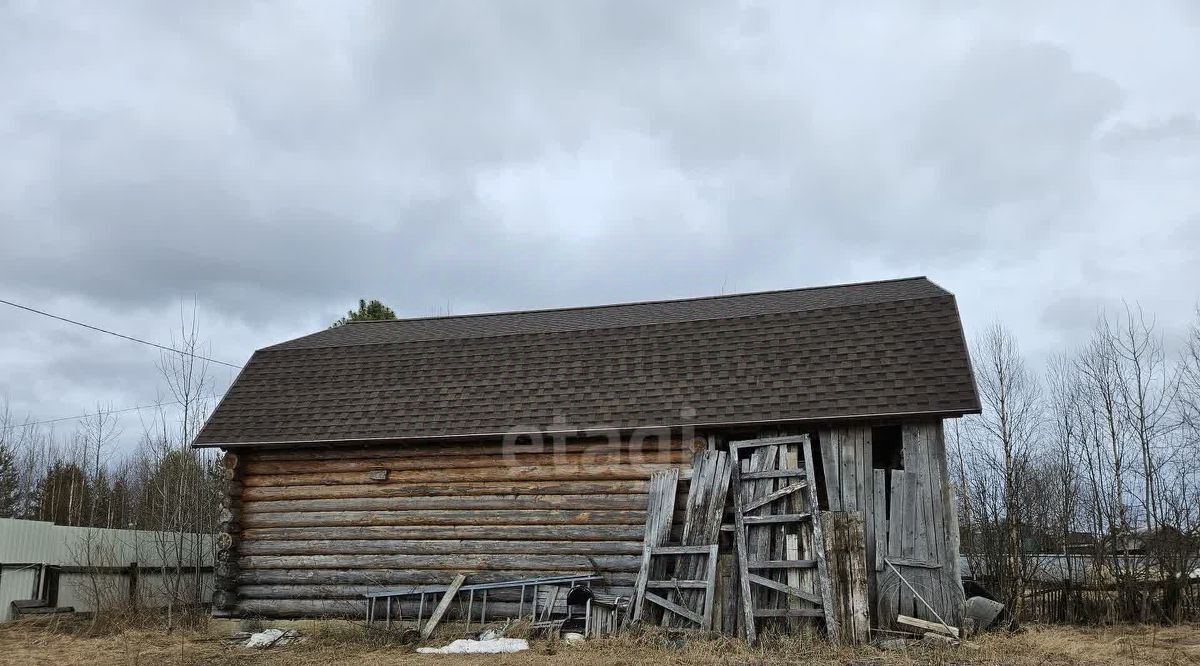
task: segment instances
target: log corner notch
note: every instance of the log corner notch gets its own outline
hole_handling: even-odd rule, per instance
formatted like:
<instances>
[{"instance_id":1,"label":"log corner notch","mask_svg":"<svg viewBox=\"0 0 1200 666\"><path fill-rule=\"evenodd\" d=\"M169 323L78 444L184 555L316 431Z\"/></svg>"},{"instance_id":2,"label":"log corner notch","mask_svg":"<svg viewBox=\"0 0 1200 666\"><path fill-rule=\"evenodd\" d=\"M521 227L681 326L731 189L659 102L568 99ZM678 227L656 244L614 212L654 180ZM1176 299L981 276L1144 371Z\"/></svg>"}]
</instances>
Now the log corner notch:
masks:
<instances>
[{"instance_id":1,"label":"log corner notch","mask_svg":"<svg viewBox=\"0 0 1200 666\"><path fill-rule=\"evenodd\" d=\"M216 560L214 564L214 592L212 598L213 607L216 612L228 612L237 605L237 552L241 534L240 520L242 488L238 454L227 450L222 460L225 481L222 510L216 540L217 545Z\"/></svg>"}]
</instances>

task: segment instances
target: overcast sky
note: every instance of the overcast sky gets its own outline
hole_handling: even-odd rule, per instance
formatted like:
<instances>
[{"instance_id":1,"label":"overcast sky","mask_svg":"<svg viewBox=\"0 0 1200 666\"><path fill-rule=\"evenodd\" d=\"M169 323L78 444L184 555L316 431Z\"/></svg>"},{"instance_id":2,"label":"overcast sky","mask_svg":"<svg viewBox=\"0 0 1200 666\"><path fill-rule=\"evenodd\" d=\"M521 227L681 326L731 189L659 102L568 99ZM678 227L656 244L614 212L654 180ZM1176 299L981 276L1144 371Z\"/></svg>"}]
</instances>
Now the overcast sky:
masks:
<instances>
[{"instance_id":1,"label":"overcast sky","mask_svg":"<svg viewBox=\"0 0 1200 666\"><path fill-rule=\"evenodd\" d=\"M577 305L795 287L925 274L957 294L969 336L997 318L1008 324L1035 358L1080 342L1102 307L1127 299L1144 304L1169 334L1185 328L1200 292L1200 2L786 3L550 2L33 2L0 0L0 297L141 337L169 343L182 301L195 302L213 357L241 364L255 348L322 328L365 296L381 298L404 316ZM0 393L20 415L43 419L79 414L100 402L120 408L152 402L161 390L153 350L0 305ZM125 416L127 438L141 429L135 415ZM218 390L233 377L217 368Z\"/></svg>"}]
</instances>

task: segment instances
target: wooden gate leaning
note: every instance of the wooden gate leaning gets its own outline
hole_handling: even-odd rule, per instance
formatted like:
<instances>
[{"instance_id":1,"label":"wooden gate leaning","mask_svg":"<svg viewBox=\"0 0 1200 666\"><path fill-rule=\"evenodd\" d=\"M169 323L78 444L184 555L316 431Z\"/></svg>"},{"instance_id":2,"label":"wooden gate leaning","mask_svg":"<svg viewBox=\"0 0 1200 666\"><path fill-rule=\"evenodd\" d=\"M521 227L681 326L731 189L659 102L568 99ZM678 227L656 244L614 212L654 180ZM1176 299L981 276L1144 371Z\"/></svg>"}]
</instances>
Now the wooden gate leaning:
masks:
<instances>
[{"instance_id":1,"label":"wooden gate leaning","mask_svg":"<svg viewBox=\"0 0 1200 666\"><path fill-rule=\"evenodd\" d=\"M736 543L743 628L747 640L752 643L756 641L760 622L782 621L791 623L823 617L829 637L838 635L832 604L826 602L831 596L829 575L827 571L815 483L813 447L808 435L730 441Z\"/></svg>"}]
</instances>

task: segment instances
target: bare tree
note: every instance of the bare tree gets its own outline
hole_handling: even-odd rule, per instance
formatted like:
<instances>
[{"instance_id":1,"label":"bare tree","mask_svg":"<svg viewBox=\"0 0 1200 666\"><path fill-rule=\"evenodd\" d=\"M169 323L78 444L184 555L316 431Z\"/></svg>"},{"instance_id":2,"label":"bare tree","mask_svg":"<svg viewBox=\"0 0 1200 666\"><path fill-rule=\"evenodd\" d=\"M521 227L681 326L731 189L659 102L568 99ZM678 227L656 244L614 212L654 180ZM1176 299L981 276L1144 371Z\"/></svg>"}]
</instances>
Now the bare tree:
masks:
<instances>
[{"instance_id":1,"label":"bare tree","mask_svg":"<svg viewBox=\"0 0 1200 666\"><path fill-rule=\"evenodd\" d=\"M196 607L204 598L203 579L198 566L201 561L212 561L211 543L197 536L216 532L218 498L216 480L210 472L214 465L210 455L197 452L190 445L207 417L212 386L207 355L200 338L195 304L189 313L181 306L178 334L172 336L171 347L178 351L162 352L158 366L169 401L164 400L144 438L154 468L147 491L156 506L157 530L163 532L158 545L164 562L174 563L163 569L168 627L174 626L177 610L182 606ZM173 418L168 412L167 404L174 412Z\"/></svg>"},{"instance_id":2,"label":"bare tree","mask_svg":"<svg viewBox=\"0 0 1200 666\"><path fill-rule=\"evenodd\" d=\"M1085 450L1088 483L1092 501L1095 530L1101 538L1097 543L1097 557L1108 556L1112 576L1128 590L1132 589L1134 560L1130 555L1128 546L1132 531L1130 497L1127 491L1129 470L1132 460L1128 444L1129 438L1123 416L1120 356L1116 343L1117 335L1107 317L1102 316L1097 321L1091 339L1077 358L1076 365L1079 373L1092 445Z\"/></svg>"},{"instance_id":3,"label":"bare tree","mask_svg":"<svg viewBox=\"0 0 1200 666\"><path fill-rule=\"evenodd\" d=\"M1030 372L1013 336L998 323L987 329L977 341L973 353L975 373L983 409L981 415L971 421L979 439L974 458L975 464L991 470L999 483L994 491L976 484L982 510L991 509L986 517L993 525L1000 527L1003 538L1003 557L997 560L995 573L1008 607L1019 617L1028 574L1028 562L1023 556L1022 518L1033 453L1042 419L1041 388L1036 376Z\"/></svg>"},{"instance_id":4,"label":"bare tree","mask_svg":"<svg viewBox=\"0 0 1200 666\"><path fill-rule=\"evenodd\" d=\"M1075 580L1074 561L1070 556L1069 544L1077 526L1079 509L1080 473L1078 462L1088 442L1087 418L1082 411L1082 391L1078 368L1069 357L1059 355L1051 359L1047 374L1047 462L1055 493L1057 509L1051 529L1058 541L1057 550L1065 556L1067 580Z\"/></svg>"}]
</instances>

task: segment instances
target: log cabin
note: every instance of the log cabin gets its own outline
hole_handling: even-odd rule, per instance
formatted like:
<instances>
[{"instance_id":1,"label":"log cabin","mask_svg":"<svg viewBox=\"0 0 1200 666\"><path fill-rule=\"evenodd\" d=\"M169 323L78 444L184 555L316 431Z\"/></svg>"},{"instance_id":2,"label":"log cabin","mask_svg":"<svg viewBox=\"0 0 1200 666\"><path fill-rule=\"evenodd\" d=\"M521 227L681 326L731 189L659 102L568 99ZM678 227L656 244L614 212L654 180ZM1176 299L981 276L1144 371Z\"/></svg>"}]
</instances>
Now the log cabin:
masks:
<instances>
[{"instance_id":1,"label":"log cabin","mask_svg":"<svg viewBox=\"0 0 1200 666\"><path fill-rule=\"evenodd\" d=\"M955 504L948 476L943 422L980 409L955 296L924 277L690 299L557 309L348 323L258 350L251 357L193 443L225 450L226 510L220 533L214 613L223 616L285 618L364 615L364 594L398 586L444 584L461 571L479 583L576 573L597 573L610 594L629 594L634 586L645 530L648 480L654 472L677 468L686 480L694 453L746 438L804 433L811 438L820 508L862 514L872 623L881 627L899 614L957 622L961 597ZM497 595L488 608L494 616L518 612L518 600ZM717 625L734 633L737 612L728 611ZM904 586L887 573L903 572Z\"/></svg>"}]
</instances>

